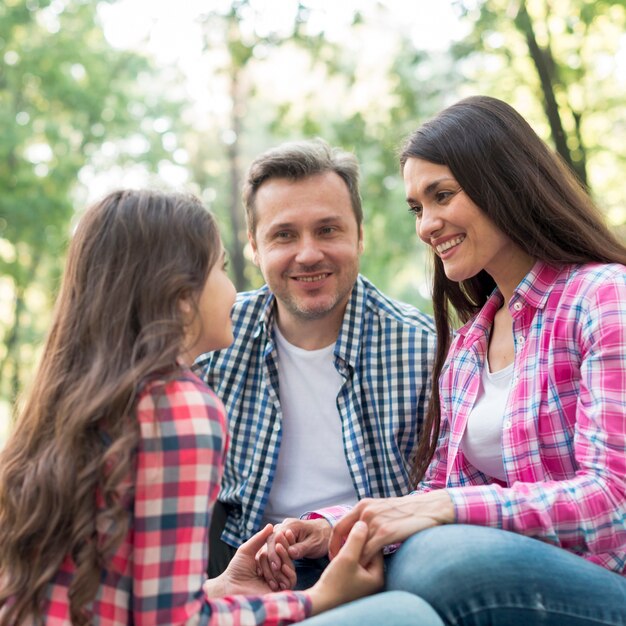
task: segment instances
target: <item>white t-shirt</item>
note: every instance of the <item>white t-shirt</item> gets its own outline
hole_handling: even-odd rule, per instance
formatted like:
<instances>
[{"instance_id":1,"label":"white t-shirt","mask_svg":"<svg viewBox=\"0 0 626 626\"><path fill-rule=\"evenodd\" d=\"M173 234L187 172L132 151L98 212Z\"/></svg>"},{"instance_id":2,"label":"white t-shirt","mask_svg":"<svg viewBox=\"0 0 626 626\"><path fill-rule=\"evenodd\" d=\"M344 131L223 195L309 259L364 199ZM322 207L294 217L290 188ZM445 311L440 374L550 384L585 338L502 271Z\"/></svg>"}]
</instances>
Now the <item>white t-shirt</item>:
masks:
<instances>
[{"instance_id":1,"label":"white t-shirt","mask_svg":"<svg viewBox=\"0 0 626 626\"><path fill-rule=\"evenodd\" d=\"M345 456L342 433L342 424L336 403L337 396L344 381L334 366L334 344L318 350L305 350L288 343L275 326L274 330L278 360L279 397L282 410L282 436L274 479L264 514L263 523L279 523L286 517L298 517L306 511L341 503L354 504L358 500Z\"/></svg>"},{"instance_id":2,"label":"white t-shirt","mask_svg":"<svg viewBox=\"0 0 626 626\"><path fill-rule=\"evenodd\" d=\"M490 372L488 362L485 361L481 378L481 387L475 404L468 417L466 428L461 444L462 451L471 464L486 475L506 482L502 450L502 423L511 384L513 372L513 363L503 369L496 372Z\"/></svg>"}]
</instances>

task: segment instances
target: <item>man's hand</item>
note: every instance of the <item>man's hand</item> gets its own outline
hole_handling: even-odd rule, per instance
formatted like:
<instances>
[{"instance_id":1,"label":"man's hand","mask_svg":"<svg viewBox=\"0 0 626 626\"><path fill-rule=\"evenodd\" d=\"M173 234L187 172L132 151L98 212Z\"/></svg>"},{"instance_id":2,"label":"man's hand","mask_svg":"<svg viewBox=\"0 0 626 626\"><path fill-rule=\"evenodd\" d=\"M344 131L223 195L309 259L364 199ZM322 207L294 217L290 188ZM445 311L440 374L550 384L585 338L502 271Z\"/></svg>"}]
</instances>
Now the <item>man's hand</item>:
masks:
<instances>
[{"instance_id":1,"label":"man's hand","mask_svg":"<svg viewBox=\"0 0 626 626\"><path fill-rule=\"evenodd\" d=\"M332 529L330 525L325 519L301 520L293 518L287 518L282 523L275 526L274 532L268 539L265 546L257 554L256 559L258 567L267 582L273 590L292 588L295 584L295 570L292 560L304 558L319 558L327 555L329 541Z\"/></svg>"},{"instance_id":2,"label":"man's hand","mask_svg":"<svg viewBox=\"0 0 626 626\"><path fill-rule=\"evenodd\" d=\"M204 584L203 589L208 597L220 597L237 594L254 595L261 595L273 591L263 577L259 575L255 558L256 553L261 549L273 531L273 525L269 524L240 547L224 572L216 578L207 580ZM290 572L283 575L289 580ZM295 585L295 572L293 576Z\"/></svg>"},{"instance_id":3,"label":"man's hand","mask_svg":"<svg viewBox=\"0 0 626 626\"><path fill-rule=\"evenodd\" d=\"M363 551L364 562L370 561L384 546L404 541L415 533L431 527L454 522L455 518L454 506L450 497L445 490L436 490L427 493L397 497L373 499L363 499L337 523L333 530L329 546L329 556L332 558L337 555L345 539L356 522L360 520L367 524L368 534Z\"/></svg>"}]
</instances>

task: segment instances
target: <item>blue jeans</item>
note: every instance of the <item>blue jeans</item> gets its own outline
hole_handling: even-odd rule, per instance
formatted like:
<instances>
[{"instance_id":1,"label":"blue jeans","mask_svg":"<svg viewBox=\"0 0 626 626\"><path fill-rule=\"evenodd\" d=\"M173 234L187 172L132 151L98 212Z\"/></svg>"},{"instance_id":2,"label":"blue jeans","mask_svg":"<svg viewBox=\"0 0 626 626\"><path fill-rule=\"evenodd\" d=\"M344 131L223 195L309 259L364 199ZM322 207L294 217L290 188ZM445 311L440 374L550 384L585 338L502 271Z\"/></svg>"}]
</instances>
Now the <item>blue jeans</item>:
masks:
<instances>
[{"instance_id":1,"label":"blue jeans","mask_svg":"<svg viewBox=\"0 0 626 626\"><path fill-rule=\"evenodd\" d=\"M416 626L435 624L430 613L423 617L423 607L432 607L446 626L626 626L626 578L552 545L517 534L496 529L465 525L449 525L426 530L411 537L388 562L386 592L373 597L378 599L370 618L366 612L351 612L352 603L318 616L328 621L311 622L316 626L326 626L334 623L343 626L405 626L404 618L379 619L385 615L385 604L390 610L396 605L396 598L387 592L400 590L415 595L426 603L412 610L411 618ZM333 614L342 610L341 620L333 621Z\"/></svg>"},{"instance_id":2,"label":"blue jeans","mask_svg":"<svg viewBox=\"0 0 626 626\"><path fill-rule=\"evenodd\" d=\"M426 600L442 618L445 624L469 626L525 626L539 624L543 626L626 625L626 578L555 546L514 533L478 526L450 525L430 529L415 535L406 541L391 561L387 574L387 589L408 591Z\"/></svg>"},{"instance_id":3,"label":"blue jeans","mask_svg":"<svg viewBox=\"0 0 626 626\"><path fill-rule=\"evenodd\" d=\"M437 614L424 600L412 594L399 591L389 591L358 600L320 614L300 623L309 626L444 626L443 622Z\"/></svg>"}]
</instances>

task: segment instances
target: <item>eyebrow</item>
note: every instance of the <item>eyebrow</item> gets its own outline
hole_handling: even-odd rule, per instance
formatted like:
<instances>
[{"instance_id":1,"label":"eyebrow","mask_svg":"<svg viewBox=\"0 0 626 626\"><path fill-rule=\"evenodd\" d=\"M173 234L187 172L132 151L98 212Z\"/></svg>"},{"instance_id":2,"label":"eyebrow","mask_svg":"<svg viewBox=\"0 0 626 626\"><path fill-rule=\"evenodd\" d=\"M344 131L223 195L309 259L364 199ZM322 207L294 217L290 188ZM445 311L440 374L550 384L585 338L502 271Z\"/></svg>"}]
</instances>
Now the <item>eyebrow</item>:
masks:
<instances>
[{"instance_id":1,"label":"eyebrow","mask_svg":"<svg viewBox=\"0 0 626 626\"><path fill-rule=\"evenodd\" d=\"M423 192L425 196L430 196L437 188L442 182L447 181L452 181L458 184L458 182L453 178L449 176L444 176L433 181L426 186ZM410 197L407 197L406 200L408 202L414 201L414 199Z\"/></svg>"},{"instance_id":2,"label":"eyebrow","mask_svg":"<svg viewBox=\"0 0 626 626\"><path fill-rule=\"evenodd\" d=\"M334 223L341 222L345 221L345 218L339 215L332 215L320 219L314 222L314 225L324 225L330 223ZM273 224L268 230L269 232L273 232L277 230L293 228L295 224L294 222L282 222L284 223Z\"/></svg>"}]
</instances>

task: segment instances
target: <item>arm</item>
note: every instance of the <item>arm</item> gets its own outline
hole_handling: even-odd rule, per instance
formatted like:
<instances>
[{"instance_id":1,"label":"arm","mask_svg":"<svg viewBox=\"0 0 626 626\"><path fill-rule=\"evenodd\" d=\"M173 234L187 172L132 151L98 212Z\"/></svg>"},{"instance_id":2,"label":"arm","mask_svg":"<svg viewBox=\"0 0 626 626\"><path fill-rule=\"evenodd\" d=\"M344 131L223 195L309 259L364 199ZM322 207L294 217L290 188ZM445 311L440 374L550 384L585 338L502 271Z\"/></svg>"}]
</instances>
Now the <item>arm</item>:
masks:
<instances>
[{"instance_id":1,"label":"arm","mask_svg":"<svg viewBox=\"0 0 626 626\"><path fill-rule=\"evenodd\" d=\"M458 522L493 526L539 538L578 552L597 554L624 549L626 542L626 410L626 280L623 269L607 277L608 271L580 285L574 299L565 301L558 311L559 337L552 338L550 357L555 363L540 397L533 397L539 443L535 448L546 458L532 458L522 430L517 436L516 449L525 448L526 468L517 466L521 476L507 488L495 485L458 487L448 490L454 502ZM559 412L548 412L550 396L559 398ZM544 474L543 467L552 467L551 472L565 474L563 478L552 479ZM529 382L528 389L535 389Z\"/></svg>"},{"instance_id":2,"label":"arm","mask_svg":"<svg viewBox=\"0 0 626 626\"><path fill-rule=\"evenodd\" d=\"M222 469L225 426L223 406L197 378L190 375L186 379L172 381L151 390L141 401L138 410L141 432L141 438L137 461L134 519L133 612L134 623L140 625L183 624L192 618L199 618L199 624L262 624L277 626L303 620L310 613L310 600L306 595L292 592L258 597L235 596L219 599L207 599L202 588L207 557L209 512L217 494Z\"/></svg>"}]
</instances>

